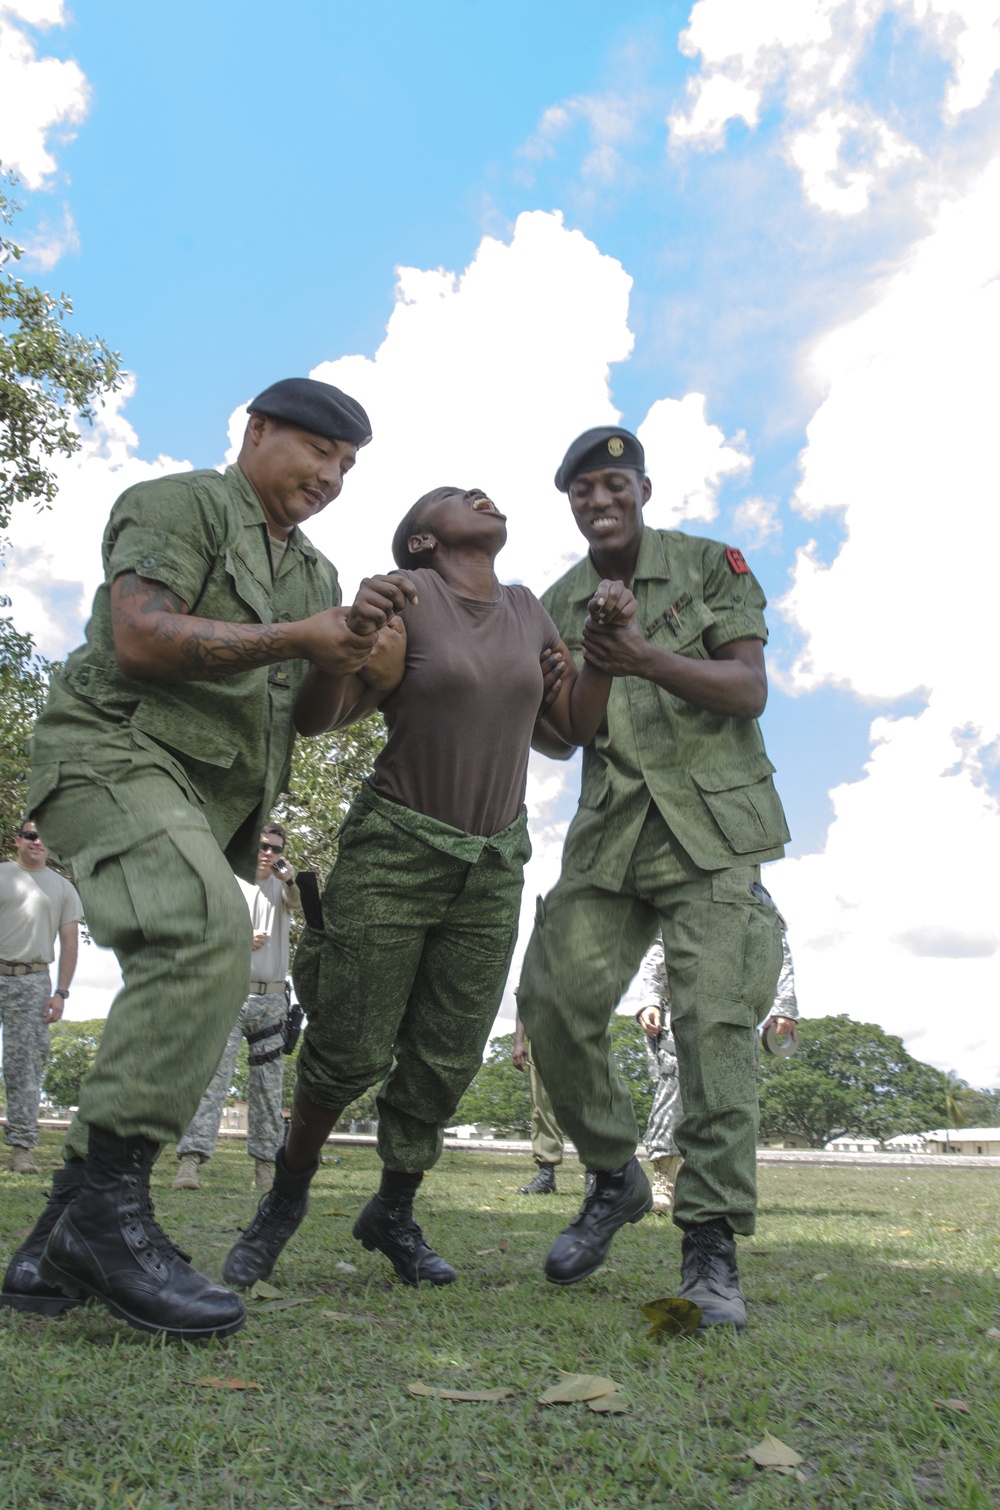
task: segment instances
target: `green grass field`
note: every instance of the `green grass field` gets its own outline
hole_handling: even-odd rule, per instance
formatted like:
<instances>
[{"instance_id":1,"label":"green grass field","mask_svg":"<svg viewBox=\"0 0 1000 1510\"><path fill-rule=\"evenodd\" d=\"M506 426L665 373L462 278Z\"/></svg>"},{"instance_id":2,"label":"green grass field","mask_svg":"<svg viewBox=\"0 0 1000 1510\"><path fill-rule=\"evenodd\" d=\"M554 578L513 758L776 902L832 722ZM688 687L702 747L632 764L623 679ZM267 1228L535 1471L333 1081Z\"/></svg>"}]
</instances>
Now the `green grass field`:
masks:
<instances>
[{"instance_id":1,"label":"green grass field","mask_svg":"<svg viewBox=\"0 0 1000 1510\"><path fill-rule=\"evenodd\" d=\"M402 1287L383 1258L351 1240L351 1223L379 1177L373 1151L339 1150L341 1166L325 1165L316 1179L311 1215L274 1272L275 1298L254 1303L246 1331L223 1344L163 1344L88 1308L51 1323L0 1311L3 1423L0 1433L0 1504L13 1510L60 1507L282 1510L321 1506L423 1510L555 1510L559 1507L924 1507L970 1510L1000 1506L1000 1341L987 1334L1000 1326L1000 1172L774 1166L762 1169L759 1233L741 1244L741 1267L752 1316L749 1332L661 1342L648 1339L639 1303L675 1293L680 1236L667 1219L652 1217L618 1235L607 1267L569 1291L545 1283L540 1268L547 1246L582 1198L580 1166L565 1166L555 1198L520 1197L515 1189L532 1171L518 1158L447 1153L422 1187L418 1214L431 1241L460 1271L459 1283L441 1290ZM206 1168L200 1192L171 1192L172 1150L153 1176L158 1213L166 1229L214 1276L237 1229L251 1216L250 1165L241 1144L227 1144ZM617 1381L629 1402L626 1412L601 1416L582 1403L544 1406L536 1400L563 1372L605 1375ZM39 1211L45 1179L0 1175L0 1239L5 1257ZM798 1473L756 1468L744 1455L768 1430L804 1459ZM452 1389L510 1388L506 1401L470 1403L412 1396L412 1382ZM41 1151L48 1169L58 1163L57 1139L47 1135Z\"/></svg>"}]
</instances>

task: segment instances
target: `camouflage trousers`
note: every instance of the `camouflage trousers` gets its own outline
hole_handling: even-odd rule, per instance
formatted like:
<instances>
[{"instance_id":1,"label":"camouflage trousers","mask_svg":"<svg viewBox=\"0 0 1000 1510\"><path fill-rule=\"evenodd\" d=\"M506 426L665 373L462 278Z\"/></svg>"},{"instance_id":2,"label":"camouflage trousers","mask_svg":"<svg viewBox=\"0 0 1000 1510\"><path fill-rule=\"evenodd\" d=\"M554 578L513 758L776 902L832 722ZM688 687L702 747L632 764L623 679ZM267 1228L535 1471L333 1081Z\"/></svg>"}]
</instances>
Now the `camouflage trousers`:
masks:
<instances>
[{"instance_id":1,"label":"camouflage trousers","mask_svg":"<svg viewBox=\"0 0 1000 1510\"><path fill-rule=\"evenodd\" d=\"M571 1136L586 1167L597 1170L616 1170L634 1154L639 1135L631 1100L613 1061L608 1023L660 926L672 991L671 1022L677 1050L684 1115L675 1133L677 1148L685 1161L677 1182L674 1221L684 1227L722 1218L739 1234L753 1233L756 1209L756 1024L773 1002L782 955L779 915L759 901L750 887L760 879L758 866L736 866L716 872L700 871L678 845L658 811L651 805L620 889L612 890L595 885L586 875L565 869L553 890L539 904L517 994L520 1014L561 1127Z\"/></svg>"},{"instance_id":2,"label":"camouflage trousers","mask_svg":"<svg viewBox=\"0 0 1000 1510\"><path fill-rule=\"evenodd\" d=\"M229 1091L241 1039L261 1032L269 1035L255 1041L250 1049L247 1154L256 1159L272 1161L284 1141L284 1125L282 1117L282 1096L284 1063L282 1027L286 1014L285 993L261 993L248 996L230 1033L216 1072L176 1149L178 1159L190 1154L199 1154L203 1160L209 1159L215 1151L225 1099Z\"/></svg>"},{"instance_id":3,"label":"camouflage trousers","mask_svg":"<svg viewBox=\"0 0 1000 1510\"><path fill-rule=\"evenodd\" d=\"M665 1028L654 1039L645 1034L645 1044L654 1094L643 1142L649 1159L678 1155L679 1150L674 1136L683 1114L676 1054L672 1032Z\"/></svg>"},{"instance_id":4,"label":"camouflage trousers","mask_svg":"<svg viewBox=\"0 0 1000 1510\"><path fill-rule=\"evenodd\" d=\"M378 1151L387 1169L417 1174L431 1167L440 1155L443 1131L481 1063L483 1050L504 990L516 937L524 864L530 853L524 810L513 823L489 839L466 834L383 798L366 785L354 802L340 836L337 860L323 894L324 931L304 929L292 968L297 995L308 1016L299 1059L299 1082L312 1102L331 1109L345 1107L372 1085L383 1081L378 1096Z\"/></svg>"},{"instance_id":5,"label":"camouflage trousers","mask_svg":"<svg viewBox=\"0 0 1000 1510\"><path fill-rule=\"evenodd\" d=\"M193 792L156 763L156 758L139 748L75 764L69 758L59 766L59 783L35 813L51 852L72 869L91 935L97 943L115 951L124 983L111 1005L95 1061L81 1088L79 1111L65 1139L64 1156L87 1156L87 1128L91 1122L122 1137L140 1136L158 1143L174 1142L184 1131L215 1068L250 982L251 932L248 908L231 869Z\"/></svg>"},{"instance_id":6,"label":"camouflage trousers","mask_svg":"<svg viewBox=\"0 0 1000 1510\"><path fill-rule=\"evenodd\" d=\"M533 1060L529 1061L529 1080L531 1103L531 1141L533 1158L536 1163L558 1165L563 1161L564 1139L550 1099ZM530 1043L527 1047L530 1057Z\"/></svg>"},{"instance_id":7,"label":"camouflage trousers","mask_svg":"<svg viewBox=\"0 0 1000 1510\"><path fill-rule=\"evenodd\" d=\"M0 1021L3 1031L2 1068L7 1097L5 1143L32 1149L39 1143L38 1114L42 1080L49 1055L49 1028L43 1019L43 1011L51 993L50 973L46 970L26 975L14 976L0 975Z\"/></svg>"}]
</instances>

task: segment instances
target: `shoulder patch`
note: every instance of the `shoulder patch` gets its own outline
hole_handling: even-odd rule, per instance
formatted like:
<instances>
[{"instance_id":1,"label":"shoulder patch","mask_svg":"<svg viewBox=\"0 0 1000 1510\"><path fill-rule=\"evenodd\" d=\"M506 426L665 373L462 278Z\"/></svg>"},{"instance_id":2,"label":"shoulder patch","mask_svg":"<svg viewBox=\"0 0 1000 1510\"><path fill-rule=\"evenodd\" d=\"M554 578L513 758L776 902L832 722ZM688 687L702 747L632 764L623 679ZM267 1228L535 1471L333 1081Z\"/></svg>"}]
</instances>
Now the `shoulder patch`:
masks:
<instances>
[{"instance_id":1,"label":"shoulder patch","mask_svg":"<svg viewBox=\"0 0 1000 1510\"><path fill-rule=\"evenodd\" d=\"M741 551L737 548L727 546L725 551L726 559L731 571L736 575L749 574L750 569L743 556Z\"/></svg>"}]
</instances>

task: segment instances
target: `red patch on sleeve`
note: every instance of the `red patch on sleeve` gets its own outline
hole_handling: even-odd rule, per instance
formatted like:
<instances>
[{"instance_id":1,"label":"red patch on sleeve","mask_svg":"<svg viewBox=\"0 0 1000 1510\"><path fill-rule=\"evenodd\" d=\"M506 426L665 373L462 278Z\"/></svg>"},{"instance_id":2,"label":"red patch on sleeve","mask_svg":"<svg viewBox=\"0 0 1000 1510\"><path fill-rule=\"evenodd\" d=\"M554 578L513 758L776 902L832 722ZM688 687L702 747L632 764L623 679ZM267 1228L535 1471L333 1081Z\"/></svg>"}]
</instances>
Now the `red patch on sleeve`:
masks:
<instances>
[{"instance_id":1,"label":"red patch on sleeve","mask_svg":"<svg viewBox=\"0 0 1000 1510\"><path fill-rule=\"evenodd\" d=\"M749 574L750 569L739 549L732 547L726 547L726 558L731 571L735 574Z\"/></svg>"}]
</instances>

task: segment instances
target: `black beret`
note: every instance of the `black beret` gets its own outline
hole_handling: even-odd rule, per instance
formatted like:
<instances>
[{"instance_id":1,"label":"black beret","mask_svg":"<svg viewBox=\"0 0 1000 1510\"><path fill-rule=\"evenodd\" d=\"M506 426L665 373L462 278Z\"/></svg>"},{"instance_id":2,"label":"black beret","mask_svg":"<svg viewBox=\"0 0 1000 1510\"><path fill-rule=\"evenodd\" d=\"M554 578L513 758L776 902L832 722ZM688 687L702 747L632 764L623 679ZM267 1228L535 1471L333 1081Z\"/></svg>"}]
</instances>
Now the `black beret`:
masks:
<instances>
[{"instance_id":1,"label":"black beret","mask_svg":"<svg viewBox=\"0 0 1000 1510\"><path fill-rule=\"evenodd\" d=\"M645 475L645 461L643 447L635 435L619 427L603 426L586 430L570 445L555 476L555 486L559 491L568 492L571 481L582 473L616 467L632 469Z\"/></svg>"},{"instance_id":2,"label":"black beret","mask_svg":"<svg viewBox=\"0 0 1000 1510\"><path fill-rule=\"evenodd\" d=\"M366 412L358 402L333 385L309 378L291 378L277 382L266 389L248 405L248 413L259 412L271 417L283 420L303 430L333 440L343 440L362 448L372 439L371 426Z\"/></svg>"}]
</instances>

